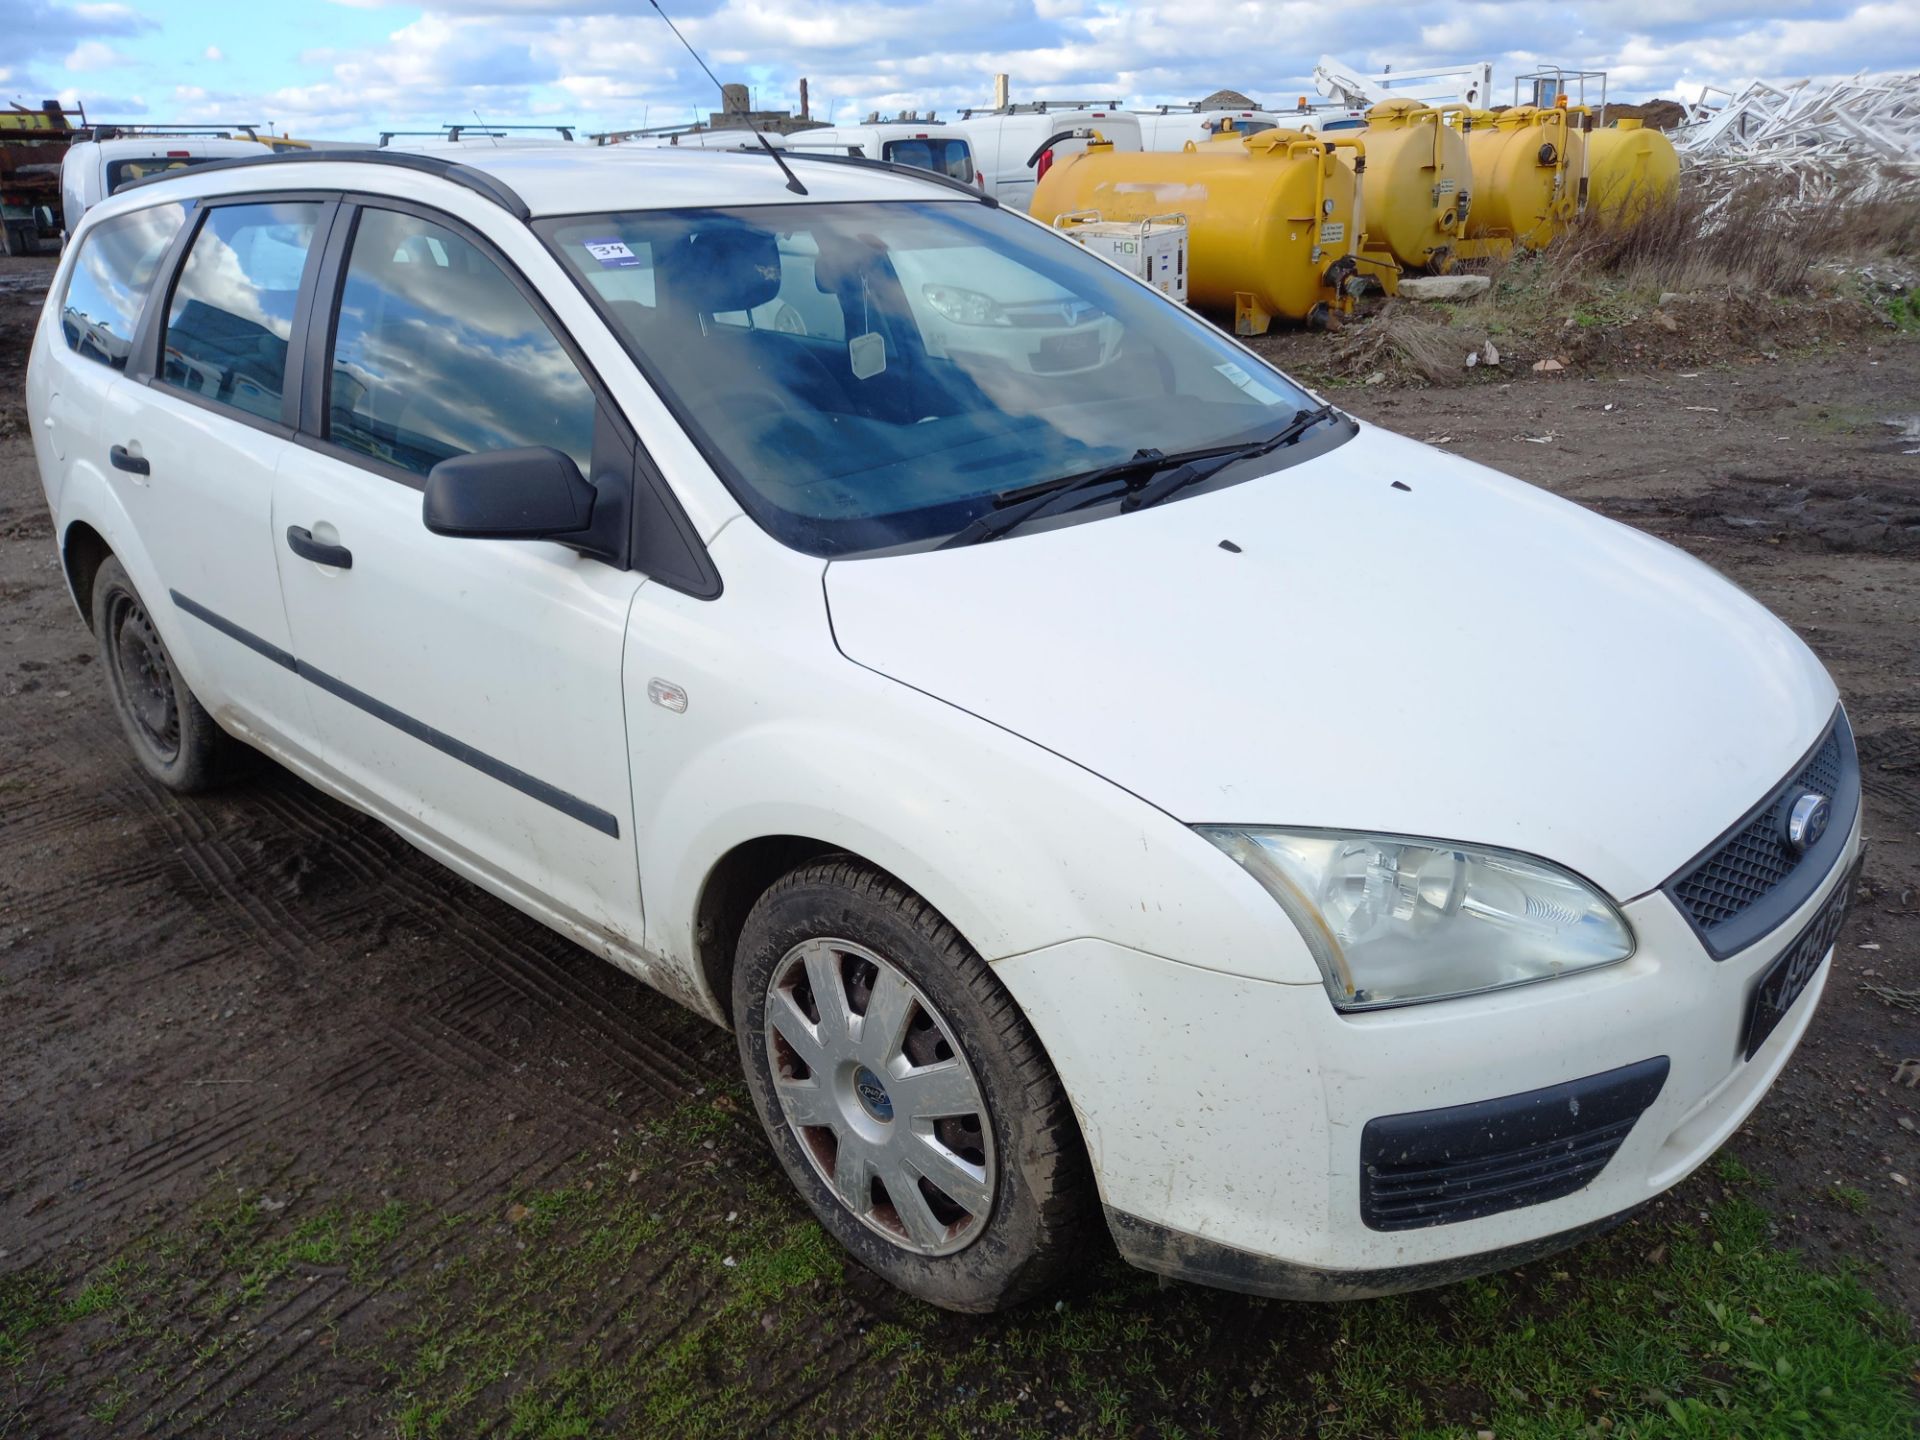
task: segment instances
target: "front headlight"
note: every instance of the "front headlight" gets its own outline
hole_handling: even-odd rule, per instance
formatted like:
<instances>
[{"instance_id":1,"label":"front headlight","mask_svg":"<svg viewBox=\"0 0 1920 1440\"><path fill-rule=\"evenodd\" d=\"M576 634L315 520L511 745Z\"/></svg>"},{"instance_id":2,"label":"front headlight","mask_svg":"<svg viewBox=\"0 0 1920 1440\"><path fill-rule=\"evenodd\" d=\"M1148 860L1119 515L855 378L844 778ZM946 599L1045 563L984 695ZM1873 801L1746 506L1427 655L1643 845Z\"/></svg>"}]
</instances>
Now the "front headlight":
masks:
<instances>
[{"instance_id":1,"label":"front headlight","mask_svg":"<svg viewBox=\"0 0 1920 1440\"><path fill-rule=\"evenodd\" d=\"M1006 324L1001 306L988 295L960 287L925 283L921 288L925 298L945 318L956 323L972 325Z\"/></svg>"},{"instance_id":2,"label":"front headlight","mask_svg":"<svg viewBox=\"0 0 1920 1440\"><path fill-rule=\"evenodd\" d=\"M1633 954L1634 938L1624 918L1607 898L1567 871L1535 858L1484 847L1345 832L1206 825L1195 829L1239 863L1274 896L1304 936L1338 1009L1363 1010L1452 997L1541 980L1617 962Z\"/></svg>"}]
</instances>

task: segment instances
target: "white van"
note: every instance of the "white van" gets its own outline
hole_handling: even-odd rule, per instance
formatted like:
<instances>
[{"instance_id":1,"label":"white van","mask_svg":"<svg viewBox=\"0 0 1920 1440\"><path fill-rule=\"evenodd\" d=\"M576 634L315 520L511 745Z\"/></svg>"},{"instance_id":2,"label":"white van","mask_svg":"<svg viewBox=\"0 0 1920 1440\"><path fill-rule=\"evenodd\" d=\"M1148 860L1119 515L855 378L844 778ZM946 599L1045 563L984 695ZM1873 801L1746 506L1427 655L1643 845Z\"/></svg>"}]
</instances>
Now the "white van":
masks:
<instances>
[{"instance_id":1,"label":"white van","mask_svg":"<svg viewBox=\"0 0 1920 1440\"><path fill-rule=\"evenodd\" d=\"M1229 130L1249 134L1271 129L1289 123L1284 117L1271 112L1254 109L1228 110L1164 107L1155 111L1135 113L1141 130L1142 149L1149 151L1179 151L1190 141L1203 144Z\"/></svg>"},{"instance_id":2,"label":"white van","mask_svg":"<svg viewBox=\"0 0 1920 1440\"><path fill-rule=\"evenodd\" d=\"M1072 138L1075 131L1095 131L1123 152L1143 149L1139 118L1119 108L1086 106L1058 107L1034 105L984 112L961 111L961 119L946 123L946 132L967 139L985 192L1010 207L1025 211L1031 202L1037 181L1056 160L1086 149L1086 138Z\"/></svg>"},{"instance_id":3,"label":"white van","mask_svg":"<svg viewBox=\"0 0 1920 1440\"><path fill-rule=\"evenodd\" d=\"M927 170L966 183L980 183L970 139L938 121L911 121L839 126L798 132L781 138L786 149L801 151L831 151Z\"/></svg>"},{"instance_id":4,"label":"white van","mask_svg":"<svg viewBox=\"0 0 1920 1440\"><path fill-rule=\"evenodd\" d=\"M63 232L71 235L88 209L127 183L168 170L183 169L215 159L260 154L263 143L251 137L250 126L191 134L157 132L130 134L105 125L91 132L93 138L72 142L60 166Z\"/></svg>"}]
</instances>

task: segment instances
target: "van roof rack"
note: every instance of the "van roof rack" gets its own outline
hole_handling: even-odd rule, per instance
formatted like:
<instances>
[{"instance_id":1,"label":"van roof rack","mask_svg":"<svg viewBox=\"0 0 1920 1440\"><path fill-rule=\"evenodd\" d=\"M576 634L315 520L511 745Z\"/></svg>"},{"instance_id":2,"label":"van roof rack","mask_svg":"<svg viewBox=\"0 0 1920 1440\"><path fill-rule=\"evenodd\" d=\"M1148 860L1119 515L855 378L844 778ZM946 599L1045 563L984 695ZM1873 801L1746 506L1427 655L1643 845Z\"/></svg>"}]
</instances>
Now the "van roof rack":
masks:
<instances>
[{"instance_id":1,"label":"van roof rack","mask_svg":"<svg viewBox=\"0 0 1920 1440\"><path fill-rule=\"evenodd\" d=\"M211 171L267 166L283 166L306 163L368 163L392 166L438 176L480 194L524 222L532 216L526 202L508 185L483 170L440 156L402 151L371 149L351 150L341 149L274 152L265 149L260 156L233 156L205 162L187 171L161 172L123 184L115 193L121 193L145 186L170 182L189 174L196 177Z\"/></svg>"},{"instance_id":2,"label":"van roof rack","mask_svg":"<svg viewBox=\"0 0 1920 1440\"><path fill-rule=\"evenodd\" d=\"M245 139L258 141L260 125L248 123L114 123L88 125L83 132L76 134L76 139L107 140L118 138L139 138L145 136L197 136L207 138L235 138L235 132L240 132Z\"/></svg>"},{"instance_id":3,"label":"van roof rack","mask_svg":"<svg viewBox=\"0 0 1920 1440\"><path fill-rule=\"evenodd\" d=\"M1030 102L1011 103L1005 106L978 106L963 108L958 112L963 120L977 115L984 116L1022 114L1047 114L1055 111L1091 109L1123 110L1123 102L1116 99L1053 99Z\"/></svg>"},{"instance_id":4,"label":"van roof rack","mask_svg":"<svg viewBox=\"0 0 1920 1440\"><path fill-rule=\"evenodd\" d=\"M394 138L434 138L456 143L464 138L506 138L510 133L525 132L556 132L566 141L573 142L575 126L555 124L446 124L437 130L398 131L380 131L379 143L384 149Z\"/></svg>"}]
</instances>

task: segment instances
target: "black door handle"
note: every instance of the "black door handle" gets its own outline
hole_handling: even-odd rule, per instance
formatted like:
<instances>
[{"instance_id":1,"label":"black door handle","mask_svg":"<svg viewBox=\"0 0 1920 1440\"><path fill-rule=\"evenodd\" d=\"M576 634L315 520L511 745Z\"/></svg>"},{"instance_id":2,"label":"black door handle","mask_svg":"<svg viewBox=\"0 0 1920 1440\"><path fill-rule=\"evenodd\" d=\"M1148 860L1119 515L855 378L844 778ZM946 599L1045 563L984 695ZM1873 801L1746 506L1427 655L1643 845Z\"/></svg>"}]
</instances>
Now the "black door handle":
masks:
<instances>
[{"instance_id":1,"label":"black door handle","mask_svg":"<svg viewBox=\"0 0 1920 1440\"><path fill-rule=\"evenodd\" d=\"M115 444L110 449L110 462L116 468L136 475L150 475L150 462L144 457L132 455L124 446Z\"/></svg>"},{"instance_id":2,"label":"black door handle","mask_svg":"<svg viewBox=\"0 0 1920 1440\"><path fill-rule=\"evenodd\" d=\"M352 552L344 546L317 541L307 527L289 526L286 535L288 546L297 555L314 562L340 569L350 569L352 565Z\"/></svg>"}]
</instances>

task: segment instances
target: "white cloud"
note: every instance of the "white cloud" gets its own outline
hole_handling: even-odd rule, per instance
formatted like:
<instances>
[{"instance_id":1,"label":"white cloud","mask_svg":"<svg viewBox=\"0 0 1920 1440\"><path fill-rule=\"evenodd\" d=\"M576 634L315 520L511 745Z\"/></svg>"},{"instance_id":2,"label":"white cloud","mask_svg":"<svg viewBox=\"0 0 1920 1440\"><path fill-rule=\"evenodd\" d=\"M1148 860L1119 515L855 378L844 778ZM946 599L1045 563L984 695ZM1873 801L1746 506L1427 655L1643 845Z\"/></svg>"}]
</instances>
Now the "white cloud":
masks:
<instances>
[{"instance_id":1,"label":"white cloud","mask_svg":"<svg viewBox=\"0 0 1920 1440\"><path fill-rule=\"evenodd\" d=\"M1323 50L1370 71L1494 61L1496 101L1510 97L1513 74L1541 63L1608 71L1614 99L1697 93L1700 84L1920 66L1920 5L1910 0L1769 0L1758 19L1754 0L1564 0L1553 8L1502 0L1051 0L710 0L703 14L692 0L662 1L723 80L751 84L764 107L794 106L801 75L810 78L816 114L954 108L987 100L995 72L1009 72L1016 100L1076 94L1147 104L1194 99L1224 85L1284 107L1311 89L1310 70ZM406 6L381 42L289 55L293 82L262 91L207 94L202 110L264 112L307 136L356 135L474 118L563 117L594 128L670 123L717 107L712 89L643 0L296 0L292 9L324 23L327 5ZM97 32L72 35L68 69L99 68L117 58ZM131 27L140 18L123 4L68 5L60 12ZM177 77L155 66L149 85L171 85ZM190 37L196 48L218 34Z\"/></svg>"},{"instance_id":2,"label":"white cloud","mask_svg":"<svg viewBox=\"0 0 1920 1440\"><path fill-rule=\"evenodd\" d=\"M95 40L85 40L76 45L64 59L64 68L71 72L82 73L99 70L125 63L125 57L104 42Z\"/></svg>"},{"instance_id":3,"label":"white cloud","mask_svg":"<svg viewBox=\"0 0 1920 1440\"><path fill-rule=\"evenodd\" d=\"M203 53L203 59L212 62L222 62L225 58L224 53L218 45L209 45Z\"/></svg>"}]
</instances>

